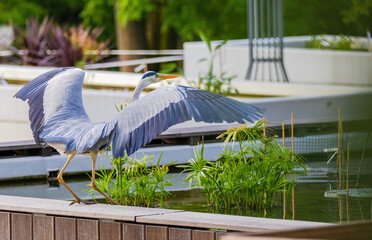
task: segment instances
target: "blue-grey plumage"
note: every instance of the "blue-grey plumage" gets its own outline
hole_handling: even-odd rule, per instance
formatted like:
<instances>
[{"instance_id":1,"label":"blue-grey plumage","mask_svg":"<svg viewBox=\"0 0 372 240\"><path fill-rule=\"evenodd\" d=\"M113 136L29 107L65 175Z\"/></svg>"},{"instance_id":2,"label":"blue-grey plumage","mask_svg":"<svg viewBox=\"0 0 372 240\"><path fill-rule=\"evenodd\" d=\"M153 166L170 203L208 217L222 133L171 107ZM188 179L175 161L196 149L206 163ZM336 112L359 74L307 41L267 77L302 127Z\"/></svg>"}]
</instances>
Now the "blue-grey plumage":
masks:
<instances>
[{"instance_id":1,"label":"blue-grey plumage","mask_svg":"<svg viewBox=\"0 0 372 240\"><path fill-rule=\"evenodd\" d=\"M154 72L148 72L144 74L133 94L132 102L112 119L106 122L96 123L91 122L84 108L82 100L82 88L85 72L77 68L60 68L48 72L37 77L21 89L15 96L29 103L29 117L34 137L36 142L50 145L58 150L62 154L66 154L70 156L59 176L59 180L65 185L74 196L78 202L83 202L63 183L62 174L67 165L75 154L90 154L92 158L92 187L94 178L95 163L98 152L108 148L112 143L112 153L114 158L130 155L159 135L173 125L193 119L198 122L202 121L210 123L233 122L243 123L257 121L261 116L261 110L251 105L213 93L184 86L162 86L141 98L139 96L143 89L150 84L168 78L172 78L177 76L164 75ZM99 191L112 203L114 203L111 198Z\"/></svg>"}]
</instances>

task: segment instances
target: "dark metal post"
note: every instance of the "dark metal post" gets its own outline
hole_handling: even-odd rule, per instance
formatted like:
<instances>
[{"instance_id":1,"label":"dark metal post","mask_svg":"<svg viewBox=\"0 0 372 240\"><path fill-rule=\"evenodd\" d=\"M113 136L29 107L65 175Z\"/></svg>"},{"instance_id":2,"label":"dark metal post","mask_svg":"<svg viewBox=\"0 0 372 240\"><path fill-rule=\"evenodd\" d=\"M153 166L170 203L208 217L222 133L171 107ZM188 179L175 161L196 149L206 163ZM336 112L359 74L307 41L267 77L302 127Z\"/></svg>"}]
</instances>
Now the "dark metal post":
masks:
<instances>
[{"instance_id":1,"label":"dark metal post","mask_svg":"<svg viewBox=\"0 0 372 240\"><path fill-rule=\"evenodd\" d=\"M279 57L281 69L283 76L283 80L287 82L289 81L288 78L284 64L283 59L283 13L282 0L278 0L278 17L279 31L280 49L280 53Z\"/></svg>"},{"instance_id":2,"label":"dark metal post","mask_svg":"<svg viewBox=\"0 0 372 240\"><path fill-rule=\"evenodd\" d=\"M248 0L247 8L248 18L248 32L249 38L248 42L249 48L249 62L252 63L253 61L253 13L252 0ZM246 79L250 78L252 71L253 64L249 64L248 70L247 72Z\"/></svg>"},{"instance_id":3,"label":"dark metal post","mask_svg":"<svg viewBox=\"0 0 372 240\"><path fill-rule=\"evenodd\" d=\"M283 57L283 17L282 0L248 0L247 5L248 34L249 38L248 42L249 46L249 64L246 76L246 80L258 80L257 78L259 69L257 65L261 64L260 67L262 80L264 80L264 76L269 76L268 79L272 80L271 66L274 64L275 73L277 81L288 82L288 77L285 69ZM265 73L265 69L268 69L268 74ZM265 54L265 48L267 48L267 54ZM264 67L267 62L268 68ZM264 10L266 6L266 12Z\"/></svg>"}]
</instances>

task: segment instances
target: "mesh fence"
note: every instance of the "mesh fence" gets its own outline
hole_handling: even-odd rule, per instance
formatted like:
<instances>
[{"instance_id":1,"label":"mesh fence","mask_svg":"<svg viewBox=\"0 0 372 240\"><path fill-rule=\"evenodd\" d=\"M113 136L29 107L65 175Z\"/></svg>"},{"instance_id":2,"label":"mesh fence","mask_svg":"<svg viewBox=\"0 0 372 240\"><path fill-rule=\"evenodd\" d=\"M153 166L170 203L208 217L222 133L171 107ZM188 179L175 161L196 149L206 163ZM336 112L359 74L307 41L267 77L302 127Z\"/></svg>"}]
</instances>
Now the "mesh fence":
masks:
<instances>
[{"instance_id":1,"label":"mesh fence","mask_svg":"<svg viewBox=\"0 0 372 240\"><path fill-rule=\"evenodd\" d=\"M349 181L355 186L358 178L362 175L372 175L372 132L370 125L371 121L354 121L342 123L342 133L339 134L339 122L310 124L295 124L293 131L293 138L291 137L292 131L291 125L284 125L284 145L291 149L293 144L293 149L295 153L303 156L305 165L309 171L309 175L303 179L299 178L298 181L317 181L321 182L325 181L330 183L330 189L336 189L341 178L342 186L344 187L347 172L349 175ZM269 134L278 136L278 141L283 144L283 127L272 127ZM340 166L337 162L339 158ZM349 158L349 164L346 163Z\"/></svg>"}]
</instances>

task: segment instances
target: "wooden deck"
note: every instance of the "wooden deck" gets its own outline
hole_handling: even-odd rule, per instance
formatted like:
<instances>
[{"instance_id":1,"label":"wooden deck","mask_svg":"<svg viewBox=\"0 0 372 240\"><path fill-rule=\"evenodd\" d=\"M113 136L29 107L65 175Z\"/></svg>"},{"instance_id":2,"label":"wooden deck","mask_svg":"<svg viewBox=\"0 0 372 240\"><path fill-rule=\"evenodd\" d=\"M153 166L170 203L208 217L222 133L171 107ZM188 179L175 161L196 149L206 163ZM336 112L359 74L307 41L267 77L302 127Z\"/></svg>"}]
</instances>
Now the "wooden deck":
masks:
<instances>
[{"instance_id":1,"label":"wooden deck","mask_svg":"<svg viewBox=\"0 0 372 240\"><path fill-rule=\"evenodd\" d=\"M124 206L116 206L100 204L92 205L75 205L69 206L69 202L65 201L18 197L0 195L0 239L18 239L22 240L35 239L39 240L47 239L90 240L119 239L144 240L155 239L164 240L183 239L196 240L200 239L207 240L216 240L228 232L263 233L278 230L296 230L331 225L333 224L311 222L236 216L203 213L185 212L187 211L155 208L144 208Z\"/></svg>"},{"instance_id":2,"label":"wooden deck","mask_svg":"<svg viewBox=\"0 0 372 240\"><path fill-rule=\"evenodd\" d=\"M372 221L358 221L356 222L346 223L320 227L297 230L292 230L286 231L286 230L263 233L253 234L243 233L227 234L220 239L222 240L281 240L300 239L304 240L315 239L321 239L344 240L354 239L363 240L368 240L372 239Z\"/></svg>"}]
</instances>

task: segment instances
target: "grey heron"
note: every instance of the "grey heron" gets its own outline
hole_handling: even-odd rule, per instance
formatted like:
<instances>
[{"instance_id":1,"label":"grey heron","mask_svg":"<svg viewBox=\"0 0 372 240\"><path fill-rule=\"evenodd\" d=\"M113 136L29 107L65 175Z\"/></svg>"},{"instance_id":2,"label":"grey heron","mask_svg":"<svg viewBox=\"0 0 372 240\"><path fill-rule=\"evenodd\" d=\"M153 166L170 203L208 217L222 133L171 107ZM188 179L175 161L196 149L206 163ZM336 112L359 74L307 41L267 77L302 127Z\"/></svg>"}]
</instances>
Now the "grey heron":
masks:
<instances>
[{"instance_id":1,"label":"grey heron","mask_svg":"<svg viewBox=\"0 0 372 240\"><path fill-rule=\"evenodd\" d=\"M235 122L241 123L257 121L261 115L260 109L249 104L245 103L213 93L185 86L177 86L169 85L160 87L139 99L140 94L145 87L151 84L165 79L179 77L171 75L165 75L151 71L144 74L141 79L133 94L132 102L112 119L106 122L91 122L84 108L82 98L82 89L85 72L78 68L68 67L51 70L35 78L17 92L14 97L27 102L29 106L29 118L34 139L39 144L53 146L60 154L68 155L67 161L58 175L58 180L77 199L70 204L79 203L89 204L94 202L84 201L77 196L64 181L62 175L70 161L78 154L87 154L91 156L92 168L91 187L102 195L112 204L117 204L113 200L99 189L95 183L95 166L98 154L112 146L112 154L114 158L122 157L126 154L130 155L159 135L173 125L193 119L197 122L203 121L208 123Z\"/></svg>"}]
</instances>

